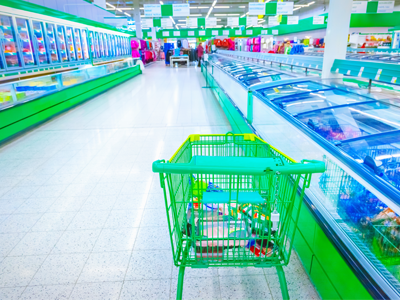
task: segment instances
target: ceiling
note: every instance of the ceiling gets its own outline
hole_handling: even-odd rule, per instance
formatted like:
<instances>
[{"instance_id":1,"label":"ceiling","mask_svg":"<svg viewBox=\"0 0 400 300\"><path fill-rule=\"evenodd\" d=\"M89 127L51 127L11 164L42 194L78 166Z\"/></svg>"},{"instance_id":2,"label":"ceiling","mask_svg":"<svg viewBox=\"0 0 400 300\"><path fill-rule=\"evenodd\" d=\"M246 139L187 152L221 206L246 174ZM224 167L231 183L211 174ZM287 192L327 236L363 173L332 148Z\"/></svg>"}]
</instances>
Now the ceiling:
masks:
<instances>
[{"instance_id":1,"label":"ceiling","mask_svg":"<svg viewBox=\"0 0 400 300\"><path fill-rule=\"evenodd\" d=\"M224 27L227 23L227 17L240 17L245 15L248 11L248 5L249 1L233 0L217 0L217 1L209 16L217 18L218 27ZM293 15L297 15L301 18L320 14L328 11L329 4L329 0L286 0L294 3L294 11ZM191 0L187 1L179 0L172 1L164 0L163 4L170 4L189 3L191 8L190 12L193 17L203 18L207 16L208 12L214 1L215 0L207 0L203 1L195 0ZM116 13L117 16L126 16L124 12L133 16L133 0L106 0L106 2L121 10L120 12L107 5L107 9ZM175 24L181 24L183 29L186 25L186 17L174 17ZM161 1L151 0L140 0L140 6L143 10L143 4L157 4ZM400 5L400 0L395 0L396 5ZM266 22L262 23L267 27Z\"/></svg>"}]
</instances>

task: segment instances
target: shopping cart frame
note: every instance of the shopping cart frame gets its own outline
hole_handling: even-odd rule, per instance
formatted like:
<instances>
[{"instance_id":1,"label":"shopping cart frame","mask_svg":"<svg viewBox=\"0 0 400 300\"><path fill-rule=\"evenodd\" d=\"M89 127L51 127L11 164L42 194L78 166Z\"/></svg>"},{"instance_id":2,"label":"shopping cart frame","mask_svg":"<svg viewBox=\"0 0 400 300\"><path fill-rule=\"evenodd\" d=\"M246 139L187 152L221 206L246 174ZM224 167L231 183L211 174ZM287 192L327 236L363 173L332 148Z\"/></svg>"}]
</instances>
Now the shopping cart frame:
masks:
<instances>
[{"instance_id":1,"label":"shopping cart frame","mask_svg":"<svg viewBox=\"0 0 400 300\"><path fill-rule=\"evenodd\" d=\"M175 266L179 267L177 299L182 299L185 267L202 268L227 266L242 267L250 266L259 267L275 267L279 278L283 299L290 299L283 267L289 262L300 209L292 216L295 197L303 199L305 190L310 184L312 173L320 173L326 171L324 162L312 160L304 160L299 164L254 134L228 134L198 135L190 135L169 161L159 160L153 163L153 172L159 173L161 186L164 193L170 238ZM195 198L201 208L206 202L205 195L210 196L202 184L211 178L230 191L216 196L229 196L228 202L221 202L223 207L243 207L247 204L239 204L239 197L247 199L251 193L262 193L262 202L254 205L253 209L263 206L268 207L262 214L258 211L258 219L253 218L251 227L253 231L254 222L259 223L260 215L264 216L262 229L268 233L261 238L261 244L275 243L270 258L263 251L263 245L257 255L249 254L249 243L229 255L232 248L237 249L237 242L249 242L254 237L238 238L214 236L210 238L202 236L195 229L203 228L199 222L205 220L203 209L198 209L197 223L188 222L189 206L192 212L191 217L193 222ZM277 231L273 231L273 213L278 213L281 217ZM204 241L206 252L198 250ZM223 223L214 219L214 224ZM260 237L256 235L255 240L260 241ZM278 193L285 188L282 195Z\"/></svg>"}]
</instances>

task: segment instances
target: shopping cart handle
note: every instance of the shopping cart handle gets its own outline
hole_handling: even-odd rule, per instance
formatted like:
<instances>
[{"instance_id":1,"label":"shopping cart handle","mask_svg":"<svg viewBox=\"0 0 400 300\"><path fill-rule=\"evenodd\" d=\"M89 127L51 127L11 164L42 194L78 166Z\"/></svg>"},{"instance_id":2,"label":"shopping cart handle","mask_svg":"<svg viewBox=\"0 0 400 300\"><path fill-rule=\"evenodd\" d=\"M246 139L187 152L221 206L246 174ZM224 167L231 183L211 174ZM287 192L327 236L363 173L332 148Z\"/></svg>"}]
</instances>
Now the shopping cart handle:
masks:
<instances>
[{"instance_id":1,"label":"shopping cart handle","mask_svg":"<svg viewBox=\"0 0 400 300\"><path fill-rule=\"evenodd\" d=\"M308 163L295 163L277 164L276 159L272 158L233 157L216 157L196 156L188 163L165 163L160 160L153 162L152 169L154 173L185 174L211 174L234 175L264 175L278 172L282 174L296 174L321 173L325 171L325 166L324 162L318 161L305 161Z\"/></svg>"}]
</instances>

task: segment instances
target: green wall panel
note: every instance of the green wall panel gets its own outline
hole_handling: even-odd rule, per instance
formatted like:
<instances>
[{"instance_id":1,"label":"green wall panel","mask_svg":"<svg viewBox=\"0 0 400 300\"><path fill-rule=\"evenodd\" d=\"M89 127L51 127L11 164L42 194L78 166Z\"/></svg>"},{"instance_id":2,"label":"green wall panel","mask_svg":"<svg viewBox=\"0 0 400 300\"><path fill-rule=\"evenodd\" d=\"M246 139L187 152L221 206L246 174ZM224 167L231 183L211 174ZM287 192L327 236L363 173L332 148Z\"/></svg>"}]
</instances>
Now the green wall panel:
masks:
<instances>
[{"instance_id":1,"label":"green wall panel","mask_svg":"<svg viewBox=\"0 0 400 300\"><path fill-rule=\"evenodd\" d=\"M275 2L269 2L271 3L266 3L265 14L268 15L276 15L277 9L277 3Z\"/></svg>"},{"instance_id":2,"label":"green wall panel","mask_svg":"<svg viewBox=\"0 0 400 300\"><path fill-rule=\"evenodd\" d=\"M244 18L239 18L239 25L242 26L246 26L247 22L247 17L242 17Z\"/></svg>"},{"instance_id":3,"label":"green wall panel","mask_svg":"<svg viewBox=\"0 0 400 300\"><path fill-rule=\"evenodd\" d=\"M141 73L139 65L130 69L126 70L76 86L26 103L0 112L0 142L11 137L16 134L51 117L72 107L120 83Z\"/></svg>"},{"instance_id":4,"label":"green wall panel","mask_svg":"<svg viewBox=\"0 0 400 300\"><path fill-rule=\"evenodd\" d=\"M378 8L378 2L376 1L371 1L367 3L367 13L376 13Z\"/></svg>"},{"instance_id":5,"label":"green wall panel","mask_svg":"<svg viewBox=\"0 0 400 300\"><path fill-rule=\"evenodd\" d=\"M173 16L173 5L161 5L161 14L164 18L165 17Z\"/></svg>"},{"instance_id":6,"label":"green wall panel","mask_svg":"<svg viewBox=\"0 0 400 300\"><path fill-rule=\"evenodd\" d=\"M205 18L198 18L198 27L202 27L201 26L205 27Z\"/></svg>"}]
</instances>

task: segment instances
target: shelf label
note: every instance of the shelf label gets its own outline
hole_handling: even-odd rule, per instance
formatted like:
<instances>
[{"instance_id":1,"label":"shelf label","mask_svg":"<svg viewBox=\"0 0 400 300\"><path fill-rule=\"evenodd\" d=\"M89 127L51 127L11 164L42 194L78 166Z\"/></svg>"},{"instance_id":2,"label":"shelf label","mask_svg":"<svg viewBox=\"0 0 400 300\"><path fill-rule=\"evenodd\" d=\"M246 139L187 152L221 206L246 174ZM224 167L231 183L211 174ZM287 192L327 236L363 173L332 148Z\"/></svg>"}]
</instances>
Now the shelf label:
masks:
<instances>
[{"instance_id":1,"label":"shelf label","mask_svg":"<svg viewBox=\"0 0 400 300\"><path fill-rule=\"evenodd\" d=\"M170 36L170 32L168 31L163 31L163 33L162 33L164 37L169 37Z\"/></svg>"},{"instance_id":2,"label":"shelf label","mask_svg":"<svg viewBox=\"0 0 400 300\"><path fill-rule=\"evenodd\" d=\"M199 32L199 36L205 36L205 31L204 30L200 30Z\"/></svg>"},{"instance_id":3,"label":"shelf label","mask_svg":"<svg viewBox=\"0 0 400 300\"><path fill-rule=\"evenodd\" d=\"M195 32L193 31L188 31L188 36L194 36L195 34Z\"/></svg>"},{"instance_id":4,"label":"shelf label","mask_svg":"<svg viewBox=\"0 0 400 300\"><path fill-rule=\"evenodd\" d=\"M339 68L337 68L335 72L338 73L339 73Z\"/></svg>"},{"instance_id":5,"label":"shelf label","mask_svg":"<svg viewBox=\"0 0 400 300\"><path fill-rule=\"evenodd\" d=\"M313 19L313 25L323 25L324 23L324 16L314 16Z\"/></svg>"},{"instance_id":6,"label":"shelf label","mask_svg":"<svg viewBox=\"0 0 400 300\"><path fill-rule=\"evenodd\" d=\"M246 35L252 35L253 34L253 30L246 30Z\"/></svg>"},{"instance_id":7,"label":"shelf label","mask_svg":"<svg viewBox=\"0 0 400 300\"><path fill-rule=\"evenodd\" d=\"M173 27L172 20L169 18L161 18L161 27L164 28Z\"/></svg>"},{"instance_id":8,"label":"shelf label","mask_svg":"<svg viewBox=\"0 0 400 300\"><path fill-rule=\"evenodd\" d=\"M246 26L257 26L258 24L258 18L257 16L253 17L251 16L250 18L250 16L246 18Z\"/></svg>"},{"instance_id":9,"label":"shelf label","mask_svg":"<svg viewBox=\"0 0 400 300\"><path fill-rule=\"evenodd\" d=\"M379 1L378 4L377 13L393 13L394 7L394 5L395 1Z\"/></svg>"},{"instance_id":10,"label":"shelf label","mask_svg":"<svg viewBox=\"0 0 400 300\"><path fill-rule=\"evenodd\" d=\"M352 14L365 14L367 10L367 1L353 1L352 4Z\"/></svg>"},{"instance_id":11,"label":"shelf label","mask_svg":"<svg viewBox=\"0 0 400 300\"><path fill-rule=\"evenodd\" d=\"M198 27L198 18L187 18L186 20L186 24L187 28L194 27Z\"/></svg>"},{"instance_id":12,"label":"shelf label","mask_svg":"<svg viewBox=\"0 0 400 300\"><path fill-rule=\"evenodd\" d=\"M271 26L278 26L279 24L279 22L278 17L274 16L270 16L269 18L268 16L268 25Z\"/></svg>"},{"instance_id":13,"label":"shelf label","mask_svg":"<svg viewBox=\"0 0 400 300\"><path fill-rule=\"evenodd\" d=\"M288 16L287 19L287 25L298 25L299 21L299 16ZM296 43L297 41L297 37L295 41ZM293 3L292 1L291 3Z\"/></svg>"},{"instance_id":14,"label":"shelf label","mask_svg":"<svg viewBox=\"0 0 400 300\"><path fill-rule=\"evenodd\" d=\"M249 12L248 10L249 15L265 15L266 5L266 3L262 2L250 2L249 5Z\"/></svg>"},{"instance_id":15,"label":"shelf label","mask_svg":"<svg viewBox=\"0 0 400 300\"><path fill-rule=\"evenodd\" d=\"M223 30L223 35L224 35L228 36L229 34L229 30Z\"/></svg>"},{"instance_id":16,"label":"shelf label","mask_svg":"<svg viewBox=\"0 0 400 300\"><path fill-rule=\"evenodd\" d=\"M212 18L208 17L210 18L206 18L205 23L206 27L213 27L217 26L217 18Z\"/></svg>"},{"instance_id":17,"label":"shelf label","mask_svg":"<svg viewBox=\"0 0 400 300\"><path fill-rule=\"evenodd\" d=\"M361 70L358 74L358 77L362 77L362 72Z\"/></svg>"},{"instance_id":18,"label":"shelf label","mask_svg":"<svg viewBox=\"0 0 400 300\"><path fill-rule=\"evenodd\" d=\"M212 35L218 35L219 34L218 30L212 30Z\"/></svg>"},{"instance_id":19,"label":"shelf label","mask_svg":"<svg viewBox=\"0 0 400 300\"><path fill-rule=\"evenodd\" d=\"M190 16L190 7L188 3L184 4L173 4L173 16Z\"/></svg>"},{"instance_id":20,"label":"shelf label","mask_svg":"<svg viewBox=\"0 0 400 300\"><path fill-rule=\"evenodd\" d=\"M277 10L276 14L279 15L292 15L293 13L293 8L294 2L278 2L277 5Z\"/></svg>"},{"instance_id":21,"label":"shelf label","mask_svg":"<svg viewBox=\"0 0 400 300\"><path fill-rule=\"evenodd\" d=\"M227 20L227 26L234 27L240 26L239 25L239 17L228 17Z\"/></svg>"},{"instance_id":22,"label":"shelf label","mask_svg":"<svg viewBox=\"0 0 400 300\"><path fill-rule=\"evenodd\" d=\"M396 83L397 81L397 77L392 77L391 83Z\"/></svg>"},{"instance_id":23,"label":"shelf label","mask_svg":"<svg viewBox=\"0 0 400 300\"><path fill-rule=\"evenodd\" d=\"M349 75L351 74L351 70L348 70L346 74Z\"/></svg>"},{"instance_id":24,"label":"shelf label","mask_svg":"<svg viewBox=\"0 0 400 300\"><path fill-rule=\"evenodd\" d=\"M364 67L361 67L360 70L360 72L363 72L364 71Z\"/></svg>"},{"instance_id":25,"label":"shelf label","mask_svg":"<svg viewBox=\"0 0 400 300\"><path fill-rule=\"evenodd\" d=\"M180 31L174 31L173 34L173 36L180 36Z\"/></svg>"},{"instance_id":26,"label":"shelf label","mask_svg":"<svg viewBox=\"0 0 400 300\"><path fill-rule=\"evenodd\" d=\"M144 4L144 16L147 17L161 17L161 4Z\"/></svg>"},{"instance_id":27,"label":"shelf label","mask_svg":"<svg viewBox=\"0 0 400 300\"><path fill-rule=\"evenodd\" d=\"M235 33L235 35L241 35L242 33L242 31L240 30L236 30Z\"/></svg>"}]
</instances>

